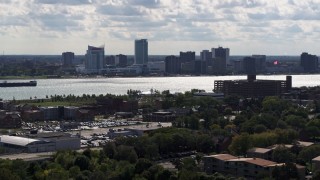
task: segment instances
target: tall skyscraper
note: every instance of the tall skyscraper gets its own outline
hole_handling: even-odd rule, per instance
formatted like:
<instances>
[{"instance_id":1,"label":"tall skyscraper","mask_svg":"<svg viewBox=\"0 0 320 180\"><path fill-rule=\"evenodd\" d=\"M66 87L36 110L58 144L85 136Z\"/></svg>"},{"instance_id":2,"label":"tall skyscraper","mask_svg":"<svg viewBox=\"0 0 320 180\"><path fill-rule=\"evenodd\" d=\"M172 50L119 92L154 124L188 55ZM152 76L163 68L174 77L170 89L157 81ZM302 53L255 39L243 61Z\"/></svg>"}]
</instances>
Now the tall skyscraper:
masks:
<instances>
[{"instance_id":1,"label":"tall skyscraper","mask_svg":"<svg viewBox=\"0 0 320 180\"><path fill-rule=\"evenodd\" d=\"M74 57L74 53L72 52L63 52L62 55L62 60L63 66L68 66L66 67L71 66L73 65Z\"/></svg>"},{"instance_id":2,"label":"tall skyscraper","mask_svg":"<svg viewBox=\"0 0 320 180\"><path fill-rule=\"evenodd\" d=\"M116 66L125 67L128 65L127 56L122 54L118 54L120 55L116 55L115 58L115 64Z\"/></svg>"},{"instance_id":3,"label":"tall skyscraper","mask_svg":"<svg viewBox=\"0 0 320 180\"><path fill-rule=\"evenodd\" d=\"M200 59L201 61L205 61L207 65L208 66L212 66L213 62L212 64L212 52L211 52L208 50L204 50L200 52Z\"/></svg>"},{"instance_id":4,"label":"tall skyscraper","mask_svg":"<svg viewBox=\"0 0 320 180\"><path fill-rule=\"evenodd\" d=\"M312 55L305 52L303 53L302 53L300 57L300 61L301 65L304 70L304 72L316 72L318 69L318 57L316 55Z\"/></svg>"},{"instance_id":5,"label":"tall skyscraper","mask_svg":"<svg viewBox=\"0 0 320 180\"><path fill-rule=\"evenodd\" d=\"M225 74L226 72L226 70L227 64L231 63L229 61L229 56L230 52L229 48L226 48L221 47L217 48L212 48L213 67L213 69L214 73L219 74Z\"/></svg>"},{"instance_id":6,"label":"tall skyscraper","mask_svg":"<svg viewBox=\"0 0 320 180\"><path fill-rule=\"evenodd\" d=\"M244 72L249 75L256 75L256 59L253 57L245 57L243 60L243 64Z\"/></svg>"},{"instance_id":7,"label":"tall skyscraper","mask_svg":"<svg viewBox=\"0 0 320 180\"><path fill-rule=\"evenodd\" d=\"M180 52L180 57L181 63L192 62L196 61L195 60L195 52L191 51L186 51L188 52Z\"/></svg>"},{"instance_id":8,"label":"tall skyscraper","mask_svg":"<svg viewBox=\"0 0 320 180\"><path fill-rule=\"evenodd\" d=\"M253 58L255 58L255 64L256 72L259 73L264 73L266 70L266 55L252 55Z\"/></svg>"},{"instance_id":9,"label":"tall skyscraper","mask_svg":"<svg viewBox=\"0 0 320 180\"><path fill-rule=\"evenodd\" d=\"M167 56L165 59L165 72L169 74L180 74L181 72L181 62L179 58L175 56L171 55L172 56Z\"/></svg>"},{"instance_id":10,"label":"tall skyscraper","mask_svg":"<svg viewBox=\"0 0 320 180\"><path fill-rule=\"evenodd\" d=\"M88 48L85 59L85 66L86 72L90 74L91 73L101 73L102 69L103 71L104 66L103 61L104 63L105 55L104 46L99 47L89 46L88 47Z\"/></svg>"},{"instance_id":11,"label":"tall skyscraper","mask_svg":"<svg viewBox=\"0 0 320 180\"><path fill-rule=\"evenodd\" d=\"M135 40L135 64L146 65L148 64L148 43L147 39L141 39L139 40Z\"/></svg>"}]
</instances>

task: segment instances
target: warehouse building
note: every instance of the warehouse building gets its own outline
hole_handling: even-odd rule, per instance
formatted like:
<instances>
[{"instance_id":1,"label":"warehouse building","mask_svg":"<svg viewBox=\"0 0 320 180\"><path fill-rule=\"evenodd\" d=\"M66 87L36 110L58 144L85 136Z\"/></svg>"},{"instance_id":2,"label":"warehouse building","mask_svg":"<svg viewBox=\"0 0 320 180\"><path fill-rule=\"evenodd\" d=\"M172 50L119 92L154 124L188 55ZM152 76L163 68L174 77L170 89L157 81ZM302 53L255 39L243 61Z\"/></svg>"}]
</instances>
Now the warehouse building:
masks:
<instances>
[{"instance_id":1,"label":"warehouse building","mask_svg":"<svg viewBox=\"0 0 320 180\"><path fill-rule=\"evenodd\" d=\"M5 135L1 135L3 136L0 136L0 146L4 148L6 152L11 153L18 153L25 152L32 153L41 152L45 152L54 151L55 149L55 143L47 141L37 139L22 137Z\"/></svg>"},{"instance_id":2,"label":"warehouse building","mask_svg":"<svg viewBox=\"0 0 320 180\"><path fill-rule=\"evenodd\" d=\"M3 147L7 153L19 153L23 152L27 153L48 152L62 150L75 150L80 149L80 136L78 135L73 135L66 133L57 133L53 132L55 133L47 133L31 134L25 137L15 136L4 135L0 136L0 147Z\"/></svg>"}]
</instances>

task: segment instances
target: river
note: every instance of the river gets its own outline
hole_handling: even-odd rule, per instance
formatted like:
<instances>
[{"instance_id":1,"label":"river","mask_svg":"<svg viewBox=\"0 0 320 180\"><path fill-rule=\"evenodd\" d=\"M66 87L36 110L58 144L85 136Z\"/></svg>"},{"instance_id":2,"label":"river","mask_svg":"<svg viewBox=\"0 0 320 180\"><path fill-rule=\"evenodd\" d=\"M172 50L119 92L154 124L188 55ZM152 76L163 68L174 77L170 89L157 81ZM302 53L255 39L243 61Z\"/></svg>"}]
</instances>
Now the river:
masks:
<instances>
[{"instance_id":1,"label":"river","mask_svg":"<svg viewBox=\"0 0 320 180\"><path fill-rule=\"evenodd\" d=\"M96 95L109 93L118 95L122 94L126 94L128 89L147 91L153 89L161 91L166 90L170 90L170 92L184 92L193 89L202 89L208 92L212 91L214 87L214 80L229 80L246 79L246 76L192 76L190 77L145 77L123 78L98 78L64 79L36 79L38 83L36 87L12 87L0 88L0 98L5 100L20 99L28 99L31 97L44 98L51 95L65 95L72 94L76 95L89 94L96 94ZM293 87L310 86L318 86L320 83L320 75L292 75ZM278 80L285 80L287 75L262 75L257 77L257 79ZM7 80L8 82L19 81L28 81L26 80Z\"/></svg>"}]
</instances>

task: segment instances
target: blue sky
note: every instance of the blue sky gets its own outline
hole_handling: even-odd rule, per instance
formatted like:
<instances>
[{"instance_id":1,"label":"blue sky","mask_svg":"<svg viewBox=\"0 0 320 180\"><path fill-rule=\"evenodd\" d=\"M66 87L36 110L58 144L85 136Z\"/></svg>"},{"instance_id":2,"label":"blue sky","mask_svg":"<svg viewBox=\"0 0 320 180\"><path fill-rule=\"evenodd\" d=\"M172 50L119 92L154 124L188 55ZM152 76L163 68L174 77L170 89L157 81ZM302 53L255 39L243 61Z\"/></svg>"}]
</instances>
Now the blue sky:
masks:
<instances>
[{"instance_id":1,"label":"blue sky","mask_svg":"<svg viewBox=\"0 0 320 180\"><path fill-rule=\"evenodd\" d=\"M270 55L298 55L302 52L306 51L313 54L320 54L320 0L0 0L0 51L6 54L60 54L65 51L72 51L79 55L84 54L88 44L99 46L105 44L106 54L134 54L134 39L147 38L149 42L149 54L177 54L181 51L194 50L198 55L201 50L221 46L230 48L231 55L265 54Z\"/></svg>"}]
</instances>

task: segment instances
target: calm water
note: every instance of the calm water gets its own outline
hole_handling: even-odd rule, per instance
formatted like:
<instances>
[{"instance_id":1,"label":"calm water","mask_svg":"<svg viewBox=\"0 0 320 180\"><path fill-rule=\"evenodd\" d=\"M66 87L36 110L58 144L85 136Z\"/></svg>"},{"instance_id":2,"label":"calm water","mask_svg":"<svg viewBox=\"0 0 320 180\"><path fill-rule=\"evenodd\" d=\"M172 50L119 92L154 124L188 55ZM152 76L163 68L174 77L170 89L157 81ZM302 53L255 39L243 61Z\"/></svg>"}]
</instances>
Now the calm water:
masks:
<instances>
[{"instance_id":1,"label":"calm water","mask_svg":"<svg viewBox=\"0 0 320 180\"><path fill-rule=\"evenodd\" d=\"M148 91L152 88L161 91L166 90L170 90L170 92L181 92L188 91L192 89L202 89L210 92L214 87L214 80L227 80L246 79L246 76L198 76L196 77L169 77L127 78L113 78L67 79L37 79L38 85L35 87L16 87L0 88L0 98L7 100L18 99L28 99L31 97L44 98L51 95L64 95L72 94L76 95L89 94L96 94L96 95L109 93L114 94L126 94L128 89ZM293 75L293 87L310 86L316 86L320 85L320 75ZM285 80L285 75L274 75L270 76L257 76L257 79L280 80ZM15 81L26 81L24 80L8 80L8 82Z\"/></svg>"}]
</instances>

